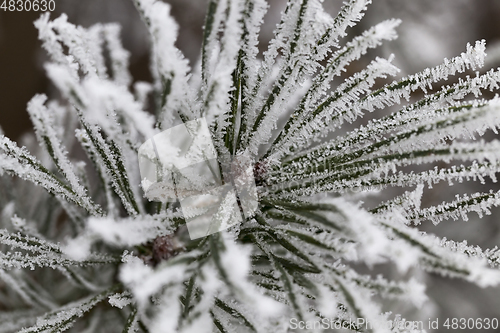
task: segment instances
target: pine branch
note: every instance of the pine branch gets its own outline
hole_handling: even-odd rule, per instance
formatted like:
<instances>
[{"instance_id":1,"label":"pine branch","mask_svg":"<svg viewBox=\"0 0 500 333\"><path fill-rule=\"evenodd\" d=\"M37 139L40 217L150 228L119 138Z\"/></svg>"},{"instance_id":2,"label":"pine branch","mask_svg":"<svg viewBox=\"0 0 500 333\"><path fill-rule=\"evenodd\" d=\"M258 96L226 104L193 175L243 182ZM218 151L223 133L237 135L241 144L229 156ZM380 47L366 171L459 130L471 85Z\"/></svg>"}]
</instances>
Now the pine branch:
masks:
<instances>
[{"instance_id":1,"label":"pine branch","mask_svg":"<svg viewBox=\"0 0 500 333\"><path fill-rule=\"evenodd\" d=\"M117 289L117 287L113 287L103 292L89 297L88 297L76 302L68 304L63 307L45 315L38 317L36 325L18 331L24 333L33 332L39 332L56 331L61 332L70 328L77 319L81 317L105 299Z\"/></svg>"},{"instance_id":2,"label":"pine branch","mask_svg":"<svg viewBox=\"0 0 500 333\"><path fill-rule=\"evenodd\" d=\"M13 142L4 136L0 136L0 152L2 155L2 159L0 159L0 170L10 173L22 179L30 181L44 188L59 199L71 202L87 210L90 214L95 215L103 214L100 207L93 202L85 193L84 191L80 191L81 187L78 187L76 192L69 186L64 183L48 170L24 148L20 148Z\"/></svg>"}]
</instances>

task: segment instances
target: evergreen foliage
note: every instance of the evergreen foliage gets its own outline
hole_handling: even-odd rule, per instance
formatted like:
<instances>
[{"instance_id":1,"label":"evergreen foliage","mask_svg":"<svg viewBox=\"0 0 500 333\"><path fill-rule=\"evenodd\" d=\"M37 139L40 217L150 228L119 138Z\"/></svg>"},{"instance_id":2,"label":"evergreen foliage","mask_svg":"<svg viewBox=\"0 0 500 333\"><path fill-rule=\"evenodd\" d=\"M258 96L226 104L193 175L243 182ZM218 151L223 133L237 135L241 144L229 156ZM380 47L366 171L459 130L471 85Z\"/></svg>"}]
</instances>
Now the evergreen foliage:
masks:
<instances>
[{"instance_id":1,"label":"evergreen foliage","mask_svg":"<svg viewBox=\"0 0 500 333\"><path fill-rule=\"evenodd\" d=\"M414 279L399 281L359 274L353 265L393 264L403 273L414 267L446 276L461 278L483 287L500 285L499 250L476 247L426 234L417 228L424 221L439 222L450 219L467 219L468 213L487 214L500 203L500 192L468 193L438 205L421 207L424 189L440 182L483 181L500 171L500 142L475 139L500 127L500 100L479 98L483 91L499 89L499 69L458 79L456 83L444 85L452 76L482 68L486 54L484 40L467 46L464 53L433 68L390 82L398 72L390 59L377 58L361 71L351 73L349 65L383 42L395 39L399 20L387 20L346 42L347 30L361 20L370 0L350 0L334 18L323 11L321 0L289 0L267 49L260 57L258 47L259 30L268 4L263 0L209 0L199 68L193 71L175 44L178 27L169 14L170 6L157 0L133 0L151 34L153 83L133 82L128 70L128 52L121 46L119 25L99 23L87 29L69 23L65 14L51 21L46 13L34 23L50 60L44 68L62 98L50 100L44 95L35 95L27 106L41 150L32 152L0 134L0 206L1 214L0 291L0 332L60 332L70 329L81 332L286 332L290 318L307 321L329 318L344 323L361 318L374 322L387 319L374 295L408 301L419 307L426 301L425 287ZM254 173L260 201L257 214L231 229L190 241L179 203L154 203L143 198L137 156L141 143L170 126L203 117L207 119L218 156L250 155L255 161ZM370 209L363 206L359 194L394 187L407 191ZM352 129L342 125L354 122L370 111L369 121ZM374 327L373 332L390 332L387 327ZM396 327L392 332L410 331ZM353 324L351 331L363 331Z\"/></svg>"}]
</instances>

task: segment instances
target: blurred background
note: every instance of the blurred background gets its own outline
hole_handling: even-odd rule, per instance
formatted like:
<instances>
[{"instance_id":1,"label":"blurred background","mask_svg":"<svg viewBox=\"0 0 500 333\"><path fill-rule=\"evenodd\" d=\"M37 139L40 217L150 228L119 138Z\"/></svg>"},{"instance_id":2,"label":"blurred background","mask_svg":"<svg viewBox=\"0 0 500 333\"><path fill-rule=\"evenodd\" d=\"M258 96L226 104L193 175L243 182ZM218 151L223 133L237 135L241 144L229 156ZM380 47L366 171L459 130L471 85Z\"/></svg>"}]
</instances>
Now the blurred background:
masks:
<instances>
[{"instance_id":1,"label":"blurred background","mask_svg":"<svg viewBox=\"0 0 500 333\"><path fill-rule=\"evenodd\" d=\"M391 18L400 18L404 21L398 30L400 36L398 40L384 45L377 54L387 56L394 53L396 65L402 70L401 75L412 73L441 63L444 58L450 58L463 52L467 43L473 44L476 40L486 39L491 57L488 61L487 67L500 67L500 0L374 0L363 21L352 29L351 34L356 34L383 20ZM43 64L47 59L37 40L37 33L32 22L41 15L36 12L5 12L0 10L0 102L0 124L6 135L15 140L32 129L26 110L27 103L35 93L50 93L52 89L44 73ZM119 22L122 26L122 39L125 46L131 53L131 71L136 81L149 81L151 77L149 73L148 35L133 5L131 0L56 0L56 10L50 14L53 19L65 12L69 16L69 21L87 27L98 22ZM402 305L401 311L408 314L409 319L427 321L429 317L445 319L449 317L468 318L492 317L500 318L500 288L480 289L465 282L428 275L419 275L418 279L427 280L430 301L419 313ZM444 221L436 227L425 223L420 229L459 241L467 239L469 244L480 245L484 248L491 248L500 243L500 222L498 209L485 219L479 219L472 213L469 221ZM207 0L171 0L172 14L180 25L178 45L190 61L192 66L196 64L200 48L202 28ZM265 49L285 4L285 0L269 0L270 6L262 31L261 50ZM428 202L440 202L455 195L448 190L448 185L444 184L425 197ZM470 182L454 188L454 192L465 193L492 188L498 190L499 185L487 183L483 186ZM333 16L342 4L343 0L325 0L324 6ZM360 66L366 65L362 60Z\"/></svg>"}]
</instances>

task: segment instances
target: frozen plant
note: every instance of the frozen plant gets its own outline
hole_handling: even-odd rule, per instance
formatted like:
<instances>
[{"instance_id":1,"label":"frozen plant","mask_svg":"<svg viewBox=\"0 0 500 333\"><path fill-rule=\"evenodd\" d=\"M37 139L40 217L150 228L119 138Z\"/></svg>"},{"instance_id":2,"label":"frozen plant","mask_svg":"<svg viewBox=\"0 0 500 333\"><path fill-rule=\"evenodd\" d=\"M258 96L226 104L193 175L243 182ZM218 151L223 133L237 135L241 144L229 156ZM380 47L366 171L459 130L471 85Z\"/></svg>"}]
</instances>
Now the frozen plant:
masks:
<instances>
[{"instance_id":1,"label":"frozen plant","mask_svg":"<svg viewBox=\"0 0 500 333\"><path fill-rule=\"evenodd\" d=\"M265 0L209 0L199 69L192 72L187 61L175 46L177 26L169 14L170 6L160 1L136 0L135 4L151 34L153 83L133 82L128 70L128 52L121 47L119 26L99 23L87 29L70 24L64 14L52 21L46 13L34 23L50 60L44 68L61 97L50 101L45 95L36 95L27 106L41 151L31 151L0 135L1 212L0 251L0 332L85 332L286 332L292 319L312 322L326 317L353 331L365 331L355 321L404 320L384 313L374 296L400 299L421 306L426 300L424 285L414 279L400 281L360 274L352 265L390 263L404 273L412 268L464 279L483 287L500 284L499 250L476 247L420 232L420 222L467 218L469 213L485 214L500 202L500 192L470 193L434 206L421 206L424 189L440 182L494 179L500 167L500 142L474 139L500 126L500 99L480 100L481 91L498 89L499 70L458 79L454 84L431 88L454 75L482 67L485 56L485 42L468 45L464 53L440 65L389 83L387 78L399 72L389 59L376 58L360 72L348 73L349 65L383 42L396 38L397 19L386 20L347 42L340 41L361 18L370 0L350 0L334 18L323 11L321 0L290 0L266 52L259 56L258 46L259 28L267 7ZM250 156L255 162L253 169L259 204L254 215L224 231L190 241L179 203L162 204L144 199L137 156L140 144L174 125L202 118L207 120L217 156ZM368 210L361 202L361 193L397 187L407 191ZM345 122L352 123L368 112L371 117L363 126L345 129ZM407 331L402 324L394 328L376 325L372 332Z\"/></svg>"}]
</instances>

